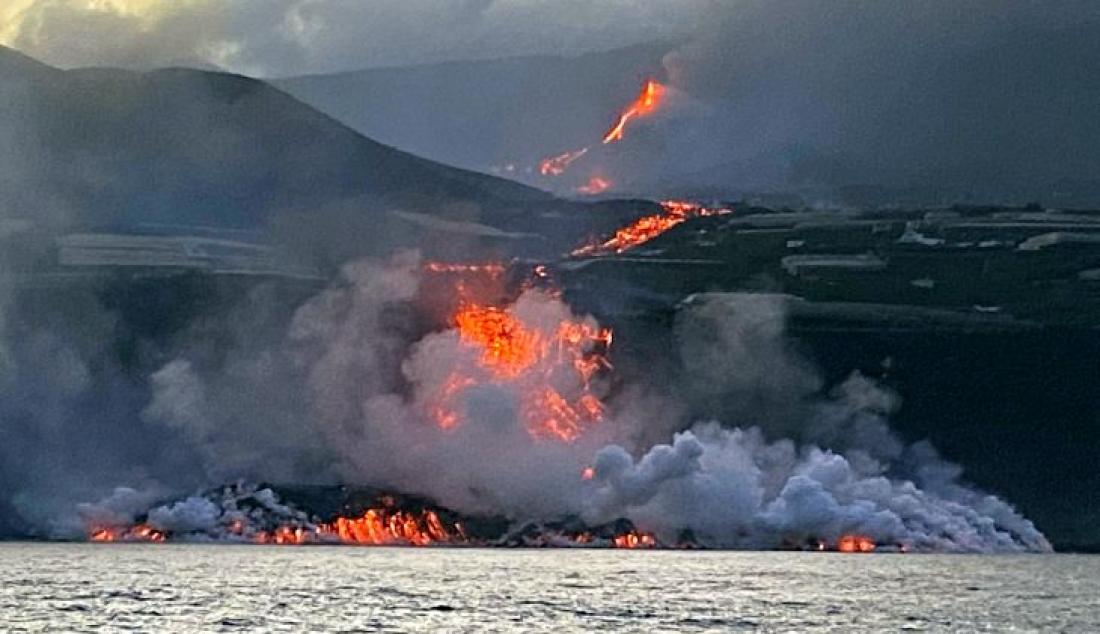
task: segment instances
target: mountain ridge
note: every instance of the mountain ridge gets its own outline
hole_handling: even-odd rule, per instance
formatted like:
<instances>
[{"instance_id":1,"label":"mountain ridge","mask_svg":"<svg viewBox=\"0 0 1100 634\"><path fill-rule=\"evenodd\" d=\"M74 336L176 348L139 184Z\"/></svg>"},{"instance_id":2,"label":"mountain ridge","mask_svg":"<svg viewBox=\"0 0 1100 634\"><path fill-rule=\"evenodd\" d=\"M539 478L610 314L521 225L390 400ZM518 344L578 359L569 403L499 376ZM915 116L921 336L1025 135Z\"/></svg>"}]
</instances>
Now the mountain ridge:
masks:
<instances>
[{"instance_id":1,"label":"mountain ridge","mask_svg":"<svg viewBox=\"0 0 1100 634\"><path fill-rule=\"evenodd\" d=\"M0 178L7 195L0 203L0 216L27 219L51 231L93 227L131 227L137 224L204 225L232 230L285 231L287 224L318 223L320 216L374 215L377 234L380 212L401 209L493 224L501 218L520 216L527 207L558 204L550 194L503 178L444 165L367 138L344 124L263 81L230 73L174 68L142 72L104 68L59 70L7 48L0 53ZM341 224L331 217L320 224Z\"/></svg>"}]
</instances>

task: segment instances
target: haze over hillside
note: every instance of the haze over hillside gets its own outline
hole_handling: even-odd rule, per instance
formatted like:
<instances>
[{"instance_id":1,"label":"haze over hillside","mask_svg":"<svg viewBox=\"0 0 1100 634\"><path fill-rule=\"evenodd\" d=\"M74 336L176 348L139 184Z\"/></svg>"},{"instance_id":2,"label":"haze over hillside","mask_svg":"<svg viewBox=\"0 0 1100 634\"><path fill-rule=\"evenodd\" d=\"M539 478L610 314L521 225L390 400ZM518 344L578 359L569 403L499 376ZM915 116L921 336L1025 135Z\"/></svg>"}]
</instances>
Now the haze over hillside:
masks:
<instances>
[{"instance_id":1,"label":"haze over hillside","mask_svg":"<svg viewBox=\"0 0 1100 634\"><path fill-rule=\"evenodd\" d=\"M0 47L0 189L0 216L9 228L17 221L51 231L96 228L116 229L201 227L245 231L253 235L274 233L289 240L350 241L349 234L357 233L356 244L326 244L343 251L335 260L374 250L369 240L386 238L399 245L403 231L417 245L431 231L407 220L419 214L466 224L469 233L502 236L510 232L537 231L538 214L531 211L556 202L543 192L499 178L448 167L375 142L263 82L236 75L185 69L167 69L143 73L111 69L59 70ZM415 215L395 219L392 209ZM371 229L349 233L350 227Z\"/></svg>"},{"instance_id":2,"label":"haze over hillside","mask_svg":"<svg viewBox=\"0 0 1100 634\"><path fill-rule=\"evenodd\" d=\"M326 75L312 75L273 81L276 85L373 138L446 163L480 171L511 164L521 168L536 165L544 156L584 145L598 138L647 77L663 74L662 60L670 45L652 45L577 56L535 56L483 61L462 61L430 65L374 69Z\"/></svg>"},{"instance_id":3,"label":"haze over hillside","mask_svg":"<svg viewBox=\"0 0 1100 634\"><path fill-rule=\"evenodd\" d=\"M600 173L617 184L612 191L661 196L736 196L746 192L801 192L808 202L940 204L964 201L1086 206L1100 202L1100 125L1094 113L1100 110L1100 76L1091 70L1100 54L1100 26L1087 21L1071 25L1051 19L1035 24L982 24L982 11L964 12L957 23L925 22L917 16L909 23L894 6L864 11L850 5L802 6L789 13L754 5L717 26L712 38L569 57L534 57L380 69L279 80L281 87L365 133L432 158L487 172L515 164L513 177L557 191L571 192L575 179L546 179L529 170L539 159L595 142L648 75L669 81L669 101L625 141L576 163L572 170L583 176ZM883 27L864 37L859 30L872 24Z\"/></svg>"}]
</instances>

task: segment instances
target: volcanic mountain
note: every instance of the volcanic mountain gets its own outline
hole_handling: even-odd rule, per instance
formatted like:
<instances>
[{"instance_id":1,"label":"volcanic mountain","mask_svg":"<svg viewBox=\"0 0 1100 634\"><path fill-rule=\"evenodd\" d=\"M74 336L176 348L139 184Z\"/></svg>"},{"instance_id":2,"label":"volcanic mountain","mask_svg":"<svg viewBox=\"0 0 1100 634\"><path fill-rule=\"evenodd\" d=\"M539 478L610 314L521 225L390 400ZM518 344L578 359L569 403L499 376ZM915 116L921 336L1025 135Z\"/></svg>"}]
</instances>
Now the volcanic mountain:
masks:
<instances>
[{"instance_id":1,"label":"volcanic mountain","mask_svg":"<svg viewBox=\"0 0 1100 634\"><path fill-rule=\"evenodd\" d=\"M445 166L373 141L262 81L231 74L176 68L143 73L116 69L59 70L0 47L0 185L4 192L0 213L8 226L31 224L52 234L88 228L148 232L193 233L197 228L272 239L305 248L329 264L407 244L446 254L489 247L506 254L560 249L576 242L582 229L561 221L579 206L504 179Z\"/></svg>"},{"instance_id":2,"label":"volcanic mountain","mask_svg":"<svg viewBox=\"0 0 1100 634\"><path fill-rule=\"evenodd\" d=\"M768 346L727 372L723 350L708 355L720 323L690 320L696 306L748 318L791 319L793 331L816 351L828 385L845 385L854 367L869 377L905 375L909 438L927 437L965 458L980 484L1003 489L1067 543L1095 542L1087 437L1078 427L1052 425L1064 394L1078 393L1060 419L1087 426L1095 407L1085 370L1094 359L1095 267L1095 216L1031 209L947 210L868 213L777 213L741 204L708 210L688 202L575 204L503 179L447 167L379 144L263 82L223 73L173 69L144 73L100 69L61 72L4 49L0 54L0 259L0 535L42 534L66 510L141 471L182 490L227 483L258 465L264 479L294 483L330 482L332 460L308 424L322 413L359 430L364 391L379 389L379 404L403 403L411 369L434 381L414 410L437 413L441 430L462 419L452 396L469 385L470 374L443 372L456 344L517 340L520 360L554 358L587 380L592 363L564 363L560 341L611 340L568 326L543 346L497 306L466 306L450 318L436 313L439 288L451 288L460 300L479 274L493 290L508 268L525 269L514 285L528 289L532 276L560 282L561 296L615 328L617 380L646 394L683 394L698 419L758 426L766 403L780 423L818 388L794 360L781 390L759 391L752 374L786 349ZM404 258L372 277L362 263L345 267L333 287L323 291L329 268L406 244L429 252L422 302L404 297L413 266ZM569 411L556 383L542 391L543 364L527 362L523 411ZM1060 472L1029 458L1035 420L1042 420ZM732 378L733 401L720 401L712 379L692 380L684 368L711 367ZM541 267L527 261L487 266L457 257L547 256ZM1048 505L1051 477L1073 503L1073 518ZM1028 410L1001 396L1029 390L1049 396ZM991 385L962 404L956 390L974 376ZM301 411L302 393L345 406ZM575 401L594 420L604 409L580 390ZM1057 360L1022 387L1035 359ZM564 309L556 290L530 306ZM445 355L399 359L394 350L409 348ZM551 428L572 439L585 420ZM473 325L457 333L432 331L443 322ZM989 354L1008 350L1021 356L988 364ZM258 444L291 461L272 461L255 452ZM285 262L280 250L289 247L309 260ZM681 335L697 333L701 345L684 347ZM1082 364L1067 364L1061 350L1075 350ZM583 473L580 462L566 469L570 483ZM978 413L1003 400L995 416ZM946 370L954 358L973 359Z\"/></svg>"},{"instance_id":3,"label":"volcanic mountain","mask_svg":"<svg viewBox=\"0 0 1100 634\"><path fill-rule=\"evenodd\" d=\"M431 65L370 69L326 75L313 75L277 80L272 83L365 134L435 160L472 169L504 168L511 164L517 174L546 156L584 145L602 136L616 114L647 76L662 71L661 59L668 51L667 45L647 45L571 57L533 56L493 60L451 62Z\"/></svg>"},{"instance_id":4,"label":"volcanic mountain","mask_svg":"<svg viewBox=\"0 0 1100 634\"><path fill-rule=\"evenodd\" d=\"M647 76L670 84L668 105L629 139L599 157L590 155L573 167L615 181L611 192L632 192L658 198L736 199L748 194L797 192L802 202L871 206L892 204L933 205L974 202L1020 205L1035 201L1062 207L1094 207L1100 199L1100 183L1096 178L1100 132L1093 114L1100 105L1100 85L1091 71L1100 40L1095 23L1060 29L1024 28L942 47L922 45L920 38L861 44L858 34L825 42L813 20L777 28L760 27L748 16L735 33L700 53L689 42L618 50L572 58L535 57L380 69L280 80L275 84L363 133L432 158L474 169L493 169L555 191L570 191L575 184L527 172L539 159L584 147L600 136Z\"/></svg>"}]
</instances>

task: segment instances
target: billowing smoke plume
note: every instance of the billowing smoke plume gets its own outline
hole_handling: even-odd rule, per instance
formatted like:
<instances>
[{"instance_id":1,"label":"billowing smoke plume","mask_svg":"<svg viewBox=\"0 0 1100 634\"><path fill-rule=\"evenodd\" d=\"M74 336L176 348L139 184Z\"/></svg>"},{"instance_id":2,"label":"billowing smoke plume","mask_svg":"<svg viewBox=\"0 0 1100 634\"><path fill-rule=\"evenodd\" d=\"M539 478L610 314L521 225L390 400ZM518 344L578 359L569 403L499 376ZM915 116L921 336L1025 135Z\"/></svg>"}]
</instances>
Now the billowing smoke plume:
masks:
<instances>
[{"instance_id":1,"label":"billowing smoke plume","mask_svg":"<svg viewBox=\"0 0 1100 634\"><path fill-rule=\"evenodd\" d=\"M200 458L211 485L235 477L285 479L315 464L314 478L363 483L426 496L462 512L502 514L520 521L578 515L593 526L625 518L671 545L688 536L696 543L720 547L777 547L785 545L834 544L844 535L857 534L880 543L933 551L1006 551L1050 549L1042 534L1004 502L962 484L958 468L944 461L926 444L907 445L888 429L887 415L897 407L896 396L858 373L823 395L821 381L784 336L784 306L771 296L700 297L686 307L677 328L685 379L676 382L696 389L670 389L653 398L666 401L702 399L736 414L736 428L718 422L654 421L632 401L638 390L621 388L606 398L607 413L570 443L533 434L522 408L532 386L527 379L486 375L476 349L449 328L422 336L410 326L423 273L417 258L405 255L388 264L364 262L344 268L343 281L301 306L278 346L252 349L204 370L186 359L171 360L152 376L152 402L143 414L147 424L172 427ZM529 289L505 310L527 326L550 333L562 321L586 323L554 295ZM201 501L158 508L147 519L161 529L223 521ZM440 398L456 368L471 379L449 403L460 422L439 423ZM640 442L646 428L685 429L656 445ZM581 388L576 380L556 378L555 387L568 396ZM691 411L691 402L648 411ZM270 393L272 383L287 396Z\"/></svg>"},{"instance_id":2,"label":"billowing smoke plume","mask_svg":"<svg viewBox=\"0 0 1100 634\"><path fill-rule=\"evenodd\" d=\"M910 199L930 204L938 201L931 192L950 198L964 192L980 200L1021 200L1030 195L1053 202L1056 195L1078 190L1071 182L1095 181L1097 128L1084 113L1096 107L1096 77L1083 72L1097 52L1100 11L1092 2L964 2L870 3L853 1L751 0L716 4L704 30L668 56L665 65L674 86L706 105L661 133L665 156L677 156L677 164L661 164L664 182L711 187L733 184L746 189L847 186L888 188L928 194Z\"/></svg>"},{"instance_id":3,"label":"billowing smoke plume","mask_svg":"<svg viewBox=\"0 0 1100 634\"><path fill-rule=\"evenodd\" d=\"M153 375L153 401L144 414L148 422L180 430L200 454L213 483L239 477L280 481L301 481L294 468L312 448L324 449L329 462L318 466L312 475L391 487L397 490L431 495L442 503L463 509L545 517L576 509L579 475L606 433L602 429L571 444L534 440L521 417L523 391L532 387L524 379L489 381L474 359L476 351L460 342L454 330L433 333L414 342L414 302L422 269L419 260L404 255L386 266L363 262L345 268L342 282L307 302L296 313L285 339L272 349L256 349L203 371L186 359L173 360ZM513 311L538 329L550 330L572 313L560 301L532 291L519 299ZM477 385L465 390L451 404L465 423L445 430L433 418L449 375L456 368L466 368ZM566 378L563 394L579 389Z\"/></svg>"},{"instance_id":4,"label":"billowing smoke plume","mask_svg":"<svg viewBox=\"0 0 1100 634\"><path fill-rule=\"evenodd\" d=\"M759 428L729 430L708 422L676 435L671 445L658 445L636 461L624 448L613 445L600 451L595 462L595 489L585 518L594 523L624 516L671 544L689 533L696 542L712 546L770 548L780 545L835 544L845 535L860 534L880 544L898 544L921 551L1001 551L1048 550L1050 546L1038 530L1001 500L934 476L955 468L934 460L923 464L916 480L889 478L890 466L863 454L847 456L785 440L768 443Z\"/></svg>"},{"instance_id":5,"label":"billowing smoke plume","mask_svg":"<svg viewBox=\"0 0 1100 634\"><path fill-rule=\"evenodd\" d=\"M88 311L80 331L60 335L51 323L29 321L22 312L10 279L0 275L0 507L4 512L0 522L0 535L50 525L55 519L67 516L75 502L103 493L101 478L146 485L142 466L150 456L124 439L130 427L125 419L114 420L114 415L123 410L134 395L131 385L108 368L99 375L88 364L99 352L94 340L105 340L112 325L107 314ZM100 390L103 397L93 405L91 394Z\"/></svg>"},{"instance_id":6,"label":"billowing smoke plume","mask_svg":"<svg viewBox=\"0 0 1100 634\"><path fill-rule=\"evenodd\" d=\"M777 545L785 540L834 539L845 530L933 549L1043 549L1046 541L1004 503L973 490L926 445L907 446L886 424L897 399L858 374L831 390L785 336L783 306L770 298L704 303L686 309L677 328L680 376L635 384L594 386L607 409L571 443L533 436L523 415L526 381L488 380L453 328L424 334L420 263L412 257L347 265L338 283L305 303L287 323L278 307L289 303L261 284L228 313L177 316L157 307L198 305L206 290L152 306L150 321L168 322L165 346L120 317L127 298L97 287L55 292L47 278L13 281L54 250L20 238L0 261L0 534L74 535L88 522L133 517L156 500L241 479L286 482L361 482L430 495L457 509L505 513L518 519L576 513L596 522L623 515L671 540L684 531L715 545ZM1069 2L1058 12L1036 3L932 2L909 6L778 1L712 4L711 32L679 42L665 66L680 106L651 131L663 145L655 171L668 174L667 156L701 184L734 182L743 185L944 182L1045 182L1096 174L1095 75L1078 62L1095 58L1095 3ZM127 2L101 3L108 38L55 37L83 24L87 3L27 1L19 31L0 24L0 37L35 53L50 42L128 42L123 57L98 59L126 65L164 42L159 27L176 25L171 58L207 53L240 69L258 69L266 43L251 48L234 36L206 41L202 15L225 16L231 5L200 2L198 19L168 8L115 11ZM57 178L26 188L39 155L15 150L0 163L0 181L35 194L9 204L51 227L75 212L49 195L74 179ZM236 174L211 165L249 165L264 185L271 173L285 174L315 212L315 180L290 161L272 173L245 157L250 136L215 134L221 158L213 164L206 144L181 144L203 173ZM45 92L29 102L14 98L31 89L11 81L0 93L18 106L0 122L0 143L29 151L38 146L35 104L61 103ZM370 21L319 19L300 3L283 3L285 12L245 16L287 33L294 54L325 40L310 25ZM507 310L538 328L564 320L593 324L552 295L532 291ZM165 530L190 530L211 521L211 508L198 502L166 506L149 517ZM445 430L432 416L453 368L467 368L475 381L447 404L464 423ZM200 179L202 187L182 187L155 206L155 219L176 222L215 181ZM77 161L79 202L101 190L103 167ZM262 86L221 76L202 78L234 102ZM224 116L199 115L164 121L178 140ZM26 230L25 215L0 215L0 237ZM149 178L124 160L117 171L142 192ZM570 400L582 395L567 374L546 379ZM53 86L53 71L12 58L7 61ZM75 64L94 57L81 50L45 55ZM220 203L185 221L221 218L228 210ZM144 206L139 196L121 195L109 209ZM359 248L363 231L349 231L340 213L339 233ZM362 227L378 221L348 202ZM108 112L114 112L116 93L97 93ZM501 3L466 3L480 16ZM71 128L63 113L42 130ZM75 510L79 502L109 497L109 503ZM225 177L226 190L239 193L240 179ZM81 210L98 224L118 219ZM308 68L298 57L288 70Z\"/></svg>"},{"instance_id":7,"label":"billowing smoke plume","mask_svg":"<svg viewBox=\"0 0 1100 634\"><path fill-rule=\"evenodd\" d=\"M821 397L821 381L784 334L785 315L782 297L733 293L689 300L678 327L685 373L684 393L706 409L719 412L743 427L731 428L712 421L700 423L643 453L612 444L596 454L593 489L585 501L585 518L594 523L625 516L671 544L687 533L700 543L729 547L774 547L779 544L834 543L844 534L864 534L879 543L895 543L922 550L1046 550L1050 545L1036 528L999 499L960 484L961 469L942 460L926 442L908 446L889 429L887 416L899 406L895 394L857 373Z\"/></svg>"}]
</instances>

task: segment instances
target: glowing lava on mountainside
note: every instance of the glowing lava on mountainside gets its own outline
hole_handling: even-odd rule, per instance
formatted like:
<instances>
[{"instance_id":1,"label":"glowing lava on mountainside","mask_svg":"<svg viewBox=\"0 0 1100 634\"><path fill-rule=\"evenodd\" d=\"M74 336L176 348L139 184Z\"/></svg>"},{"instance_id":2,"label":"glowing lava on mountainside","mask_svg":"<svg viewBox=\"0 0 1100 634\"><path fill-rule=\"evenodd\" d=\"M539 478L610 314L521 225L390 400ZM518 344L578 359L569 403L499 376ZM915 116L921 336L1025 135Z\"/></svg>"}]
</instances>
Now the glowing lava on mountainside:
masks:
<instances>
[{"instance_id":1,"label":"glowing lava on mountainside","mask_svg":"<svg viewBox=\"0 0 1100 634\"><path fill-rule=\"evenodd\" d=\"M645 216L617 230L614 235L601 241L596 241L578 248L570 253L576 257L618 254L647 243L676 226L693 218L697 218L730 214L733 210L726 208L715 208L705 207L694 203L681 201L663 201L661 205L664 213Z\"/></svg>"},{"instance_id":2,"label":"glowing lava on mountainside","mask_svg":"<svg viewBox=\"0 0 1100 634\"><path fill-rule=\"evenodd\" d=\"M650 115L659 109L664 102L667 89L664 85L652 79L647 79L636 99L619 113L614 123L602 137L600 143L604 145L609 145L623 140L628 124L633 120ZM555 177L563 175L573 163L589 154L591 147L587 146L577 149L564 152L541 160L538 166L539 173L545 177ZM586 195L598 195L610 189L613 185L612 180L605 176L592 175L585 183L576 187L574 191Z\"/></svg>"}]
</instances>

